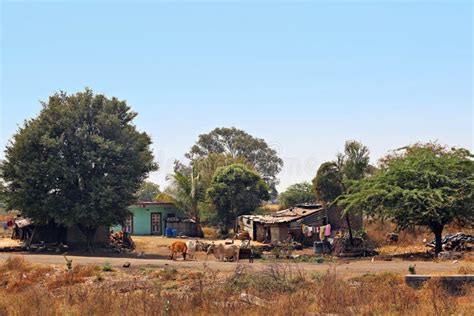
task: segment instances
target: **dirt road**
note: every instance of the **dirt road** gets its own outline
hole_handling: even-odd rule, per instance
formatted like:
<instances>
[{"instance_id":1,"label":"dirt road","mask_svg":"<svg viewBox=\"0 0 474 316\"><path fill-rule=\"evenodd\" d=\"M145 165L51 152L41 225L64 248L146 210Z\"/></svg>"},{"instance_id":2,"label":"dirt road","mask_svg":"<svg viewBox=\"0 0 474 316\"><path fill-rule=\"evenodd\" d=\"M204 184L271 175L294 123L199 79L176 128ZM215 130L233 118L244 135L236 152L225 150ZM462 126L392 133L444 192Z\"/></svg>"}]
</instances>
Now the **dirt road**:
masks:
<instances>
[{"instance_id":1,"label":"dirt road","mask_svg":"<svg viewBox=\"0 0 474 316\"><path fill-rule=\"evenodd\" d=\"M369 260L339 261L332 263L325 263L321 264L311 263L291 263L295 268L298 267L307 272L324 272L335 267L337 273L350 277L370 273L377 273L390 272L403 274L407 272L410 265L416 264L416 269L418 274L428 274L455 273L461 265L473 265L472 263L450 262L402 261L373 261ZM126 262L130 262L133 269L142 268L159 268L172 267L199 271L207 267L213 270L218 270L222 272L231 272L235 270L238 264L230 262L218 262L213 258L208 261L201 260L197 261L172 261L164 259L113 258L107 257L68 256L68 258L73 259L73 264L79 264L84 265L88 264L101 265L108 261L115 269L122 269L122 265ZM14 254L20 256L33 263L53 265L65 265L65 260L61 255L41 254ZM249 269L256 271L264 269L275 263L266 261L257 260L251 265L246 259L238 263ZM2 253L0 259L2 261L12 255L12 254ZM286 264L283 260L281 264Z\"/></svg>"}]
</instances>

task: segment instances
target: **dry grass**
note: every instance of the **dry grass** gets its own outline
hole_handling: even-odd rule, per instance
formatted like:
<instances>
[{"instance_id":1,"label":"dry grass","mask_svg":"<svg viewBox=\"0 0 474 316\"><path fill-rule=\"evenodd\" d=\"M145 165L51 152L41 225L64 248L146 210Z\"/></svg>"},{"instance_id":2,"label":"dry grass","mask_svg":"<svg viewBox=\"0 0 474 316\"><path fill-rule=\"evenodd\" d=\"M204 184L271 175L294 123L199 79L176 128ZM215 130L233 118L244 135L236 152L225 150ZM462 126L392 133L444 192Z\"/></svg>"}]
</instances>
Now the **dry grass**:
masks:
<instances>
[{"instance_id":1,"label":"dry grass","mask_svg":"<svg viewBox=\"0 0 474 316\"><path fill-rule=\"evenodd\" d=\"M218 238L218 229L213 227L204 227L202 228L204 235L205 238L210 238L214 239Z\"/></svg>"},{"instance_id":2,"label":"dry grass","mask_svg":"<svg viewBox=\"0 0 474 316\"><path fill-rule=\"evenodd\" d=\"M30 282L12 291L8 284L0 283L0 315L158 315L278 315L320 313L331 313L343 315L468 315L473 307L472 297L474 293L471 288L464 296L452 296L446 293L439 283L432 281L419 291L406 286L401 276L394 274L369 274L348 280L339 278L335 270L308 277L295 265L270 265L262 271L257 272L247 271L240 266L232 275L223 275L206 268L199 273L173 269L147 270L131 272L125 275L118 272L113 272L100 281L92 278L97 271L94 266L77 266L68 274L62 270L55 273L48 267L31 266L21 259L12 259L2 265L2 278L5 273L36 275L35 277L26 277ZM240 300L241 293L248 293L263 299L263 306L248 305ZM48 281L52 273L59 280L52 286ZM68 278L71 273L80 281L72 282Z\"/></svg>"},{"instance_id":3,"label":"dry grass","mask_svg":"<svg viewBox=\"0 0 474 316\"><path fill-rule=\"evenodd\" d=\"M386 242L387 236L390 232L396 232L396 225L390 222L372 221L365 221L364 226L366 230L373 247L375 247L382 255L391 254L414 253L425 252L430 249L425 246L424 240L430 241L434 239L434 235L427 229L419 228L409 230L405 230L398 232L399 236L399 242L395 244L389 244ZM458 227L454 225L451 225L446 227L443 233L445 235L460 232L464 232L470 234L474 234L474 229Z\"/></svg>"},{"instance_id":4,"label":"dry grass","mask_svg":"<svg viewBox=\"0 0 474 316\"><path fill-rule=\"evenodd\" d=\"M278 204L265 204L261 206L261 208L262 210L269 213L274 212L280 211L282 208L282 206Z\"/></svg>"}]
</instances>

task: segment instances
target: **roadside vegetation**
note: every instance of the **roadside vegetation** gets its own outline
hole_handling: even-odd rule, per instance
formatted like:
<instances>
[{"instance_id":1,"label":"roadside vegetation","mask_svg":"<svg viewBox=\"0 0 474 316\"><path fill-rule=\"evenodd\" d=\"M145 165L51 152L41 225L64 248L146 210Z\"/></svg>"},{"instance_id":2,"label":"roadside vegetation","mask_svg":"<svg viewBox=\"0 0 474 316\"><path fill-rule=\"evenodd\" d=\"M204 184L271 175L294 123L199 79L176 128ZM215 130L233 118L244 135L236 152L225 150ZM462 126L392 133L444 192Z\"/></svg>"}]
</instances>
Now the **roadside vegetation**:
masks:
<instances>
[{"instance_id":1,"label":"roadside vegetation","mask_svg":"<svg viewBox=\"0 0 474 316\"><path fill-rule=\"evenodd\" d=\"M474 306L471 299L474 294L472 287L462 296L452 296L435 282L428 283L418 291L405 285L401 276L394 274L369 274L349 279L341 277L336 269L321 273L306 274L295 265L270 265L262 271L256 272L248 271L239 265L233 273L225 274L207 269L200 272L181 270L174 268L102 272L99 266L73 266L71 271L64 267L48 267L30 264L19 257L11 257L0 265L0 315L114 315L118 314L157 315L278 315L316 313L325 313L367 315L388 314L419 315L446 315L451 314L468 315Z\"/></svg>"}]
</instances>

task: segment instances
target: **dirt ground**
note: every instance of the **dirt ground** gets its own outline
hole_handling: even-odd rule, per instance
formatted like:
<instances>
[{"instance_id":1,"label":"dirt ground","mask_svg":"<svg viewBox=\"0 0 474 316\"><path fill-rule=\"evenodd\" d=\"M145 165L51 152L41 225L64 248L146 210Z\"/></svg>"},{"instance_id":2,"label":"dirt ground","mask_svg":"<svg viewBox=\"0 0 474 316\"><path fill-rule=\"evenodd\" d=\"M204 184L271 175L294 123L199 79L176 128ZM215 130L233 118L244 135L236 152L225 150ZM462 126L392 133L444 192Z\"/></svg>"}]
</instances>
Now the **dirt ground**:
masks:
<instances>
[{"instance_id":1,"label":"dirt ground","mask_svg":"<svg viewBox=\"0 0 474 316\"><path fill-rule=\"evenodd\" d=\"M110 263L117 270L128 270L122 267L126 261L132 264L130 269L175 267L197 271L201 271L207 268L225 273L234 271L239 264L251 271L258 271L274 264L290 264L309 273L332 270L344 277L351 277L361 275L388 272L406 274L410 265L416 265L417 274L455 274L463 266L474 270L474 265L471 260L451 261L423 261L395 259L391 261L382 261L378 258L350 259L342 259L330 257L326 257L323 263L294 262L290 260L277 259L255 260L253 264L243 259L239 263L231 262L219 262L212 255L207 258L205 252L198 252L196 260L183 261L181 256L175 262L168 259L169 251L167 246L177 240L184 240L159 237L146 237L133 237L138 249L133 253L128 255L118 255L99 253L94 256L81 254L69 254L68 258L72 259L75 264L88 265L102 265L106 262ZM32 263L61 266L65 264L65 259L61 254L41 253L36 254L28 253L0 253L0 261L12 256L21 256ZM10 246L15 242L8 239L0 239L0 245ZM312 254L311 248L294 253L299 254ZM144 252L144 258L137 258L138 252ZM224 240L214 240L215 243L224 243ZM205 242L212 242L210 239ZM235 242L239 244L240 240Z\"/></svg>"}]
</instances>

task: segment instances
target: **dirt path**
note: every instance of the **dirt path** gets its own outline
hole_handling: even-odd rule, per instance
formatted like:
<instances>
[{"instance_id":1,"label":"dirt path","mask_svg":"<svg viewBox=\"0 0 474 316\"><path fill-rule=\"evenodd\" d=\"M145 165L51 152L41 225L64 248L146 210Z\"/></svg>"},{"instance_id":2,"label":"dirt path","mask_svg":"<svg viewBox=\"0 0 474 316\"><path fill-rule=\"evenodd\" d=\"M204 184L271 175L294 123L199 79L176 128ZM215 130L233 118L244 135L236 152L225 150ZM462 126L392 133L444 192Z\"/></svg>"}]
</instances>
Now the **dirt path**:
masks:
<instances>
[{"instance_id":1,"label":"dirt path","mask_svg":"<svg viewBox=\"0 0 474 316\"><path fill-rule=\"evenodd\" d=\"M410 265L416 264L416 269L418 274L426 274L455 273L461 265L472 264L472 263L435 262L413 261L392 261L388 262L384 261L358 260L342 262L317 264L313 263L291 263L296 267L300 268L307 272L324 272L332 268L336 268L336 272L348 277L353 276L362 275L368 273L377 273L390 272L403 274L407 272ZM218 262L213 259L206 262L202 260L196 261L173 261L162 259L112 258L106 257L68 256L68 258L73 259L73 264L85 264L102 265L107 261L115 268L122 269L122 265L126 262L130 262L133 268L158 268L171 267L202 271L205 267L223 272L231 272L235 270L238 264L236 263ZM41 254L15 254L23 257L32 263L54 265L65 265L65 260L61 255ZM266 268L275 263L257 260L252 265L247 260L239 262L244 266L250 270L258 271ZM13 254L1 253L0 258L2 261Z\"/></svg>"}]
</instances>

